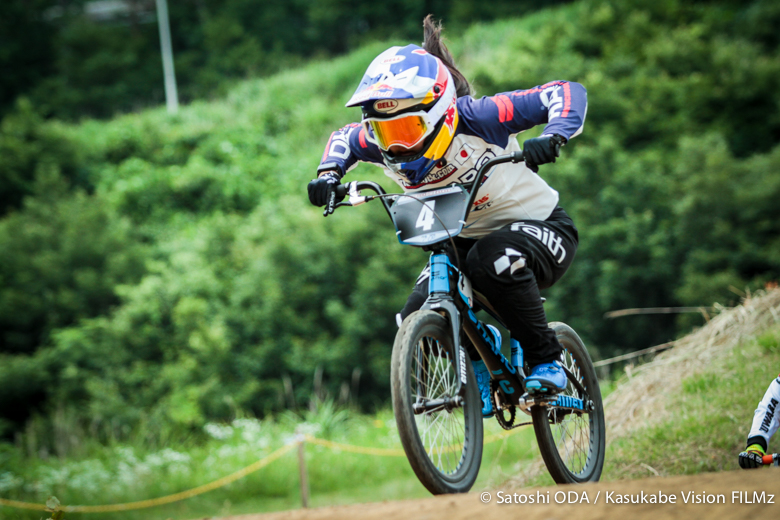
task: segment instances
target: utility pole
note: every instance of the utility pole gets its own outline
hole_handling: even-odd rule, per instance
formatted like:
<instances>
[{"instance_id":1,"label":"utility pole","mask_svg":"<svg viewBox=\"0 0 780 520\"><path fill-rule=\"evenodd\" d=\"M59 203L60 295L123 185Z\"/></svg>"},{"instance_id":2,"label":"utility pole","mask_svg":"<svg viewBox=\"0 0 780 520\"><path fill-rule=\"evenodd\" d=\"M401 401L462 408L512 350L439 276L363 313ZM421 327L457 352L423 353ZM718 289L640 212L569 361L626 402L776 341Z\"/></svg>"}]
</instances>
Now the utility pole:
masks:
<instances>
[{"instance_id":1,"label":"utility pole","mask_svg":"<svg viewBox=\"0 0 780 520\"><path fill-rule=\"evenodd\" d=\"M167 0L156 0L157 14L158 24L161 44L161 48L164 76L164 81L167 111L171 114L175 114L178 110L178 97L174 66L168 13Z\"/></svg>"}]
</instances>

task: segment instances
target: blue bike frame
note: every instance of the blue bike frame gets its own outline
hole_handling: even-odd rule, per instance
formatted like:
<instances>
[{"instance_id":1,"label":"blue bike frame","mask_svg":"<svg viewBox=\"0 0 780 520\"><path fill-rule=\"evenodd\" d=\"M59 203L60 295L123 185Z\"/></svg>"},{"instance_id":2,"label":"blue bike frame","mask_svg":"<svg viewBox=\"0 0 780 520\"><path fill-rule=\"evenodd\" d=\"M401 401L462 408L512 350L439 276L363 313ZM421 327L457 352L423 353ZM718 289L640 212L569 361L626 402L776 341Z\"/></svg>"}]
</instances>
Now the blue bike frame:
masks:
<instances>
[{"instance_id":1,"label":"blue bike frame","mask_svg":"<svg viewBox=\"0 0 780 520\"><path fill-rule=\"evenodd\" d=\"M445 252L447 239L441 240L442 232L425 236L419 243L404 242L401 238L402 229L398 229L399 241L432 251L429 261L430 276L429 283L429 295L421 310L429 310L440 313L447 318L452 330L454 350L453 354L460 374L455 401L431 402L419 406L416 413L444 406L458 406L465 398L467 381L466 352L462 346L461 330L466 334L496 382L503 404L516 405L525 410L536 403L576 410L584 410L582 400L566 396L560 397L541 397L526 399L524 388L523 353L518 341L510 340L512 364L502 354L485 325L474 314L483 309L501 323L501 318L494 313L488 303L479 301L474 295L466 276L453 265ZM339 197L349 196L349 202L339 202L335 207L360 205L376 198L380 199L391 220L399 227L392 207L404 194L388 194L375 182L360 181L337 186L335 195ZM494 165L510 162L518 163L524 159L521 151L487 160L481 167L468 192L468 197L463 198L462 217L457 221L465 225L485 175ZM585 396L585 388L564 368L570 381ZM370 189L379 196L362 196L359 192L363 189ZM450 238L460 232L459 228L456 232L445 231L443 235ZM435 237L426 242L428 236Z\"/></svg>"},{"instance_id":2,"label":"blue bike frame","mask_svg":"<svg viewBox=\"0 0 780 520\"><path fill-rule=\"evenodd\" d=\"M487 328L475 315L478 310L468 282L464 275L451 263L447 255L441 252L432 252L429 261L430 274L429 283L429 296L420 310L430 310L445 314L452 329L452 337L456 339L456 344L461 342L461 328L468 337L503 392L514 404L518 404L519 398L524 394L522 366L515 367L502 355ZM462 346L456 347L457 365L460 369L460 380L456 394L465 399L466 385L466 353ZM515 359L523 359L517 352L513 352ZM514 341L513 350L521 348ZM453 289L453 282L457 283L457 291Z\"/></svg>"}]
</instances>

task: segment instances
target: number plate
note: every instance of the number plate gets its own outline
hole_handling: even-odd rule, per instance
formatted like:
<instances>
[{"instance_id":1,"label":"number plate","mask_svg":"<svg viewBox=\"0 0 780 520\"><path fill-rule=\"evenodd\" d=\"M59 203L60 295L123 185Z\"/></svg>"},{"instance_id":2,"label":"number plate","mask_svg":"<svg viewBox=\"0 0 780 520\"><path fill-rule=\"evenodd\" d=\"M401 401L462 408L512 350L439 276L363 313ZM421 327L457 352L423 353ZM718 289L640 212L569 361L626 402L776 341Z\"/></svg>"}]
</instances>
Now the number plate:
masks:
<instances>
[{"instance_id":1,"label":"number plate","mask_svg":"<svg viewBox=\"0 0 780 520\"><path fill-rule=\"evenodd\" d=\"M463 219L468 198L468 194L464 188L456 185L446 188L420 192L400 197L391 208L391 214L396 228L399 241L403 244L421 246L432 244L443 240L450 236L454 237L461 232L464 224Z\"/></svg>"}]
</instances>

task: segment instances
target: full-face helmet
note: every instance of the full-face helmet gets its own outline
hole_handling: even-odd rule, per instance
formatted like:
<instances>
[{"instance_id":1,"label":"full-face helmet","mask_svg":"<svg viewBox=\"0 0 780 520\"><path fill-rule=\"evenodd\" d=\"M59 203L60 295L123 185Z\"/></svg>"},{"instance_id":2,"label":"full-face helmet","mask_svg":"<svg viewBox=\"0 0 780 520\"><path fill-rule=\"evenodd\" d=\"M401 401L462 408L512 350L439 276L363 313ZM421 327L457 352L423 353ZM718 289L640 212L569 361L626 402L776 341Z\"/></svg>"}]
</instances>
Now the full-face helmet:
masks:
<instances>
[{"instance_id":1,"label":"full-face helmet","mask_svg":"<svg viewBox=\"0 0 780 520\"><path fill-rule=\"evenodd\" d=\"M404 47L392 47L375 58L369 66L356 91L346 106L360 106L362 110L362 122L368 140L376 144L380 149L387 167L407 178L410 184L419 184L443 157L452 142L458 122L456 86L448 69L441 60L416 45L408 45Z\"/></svg>"}]
</instances>

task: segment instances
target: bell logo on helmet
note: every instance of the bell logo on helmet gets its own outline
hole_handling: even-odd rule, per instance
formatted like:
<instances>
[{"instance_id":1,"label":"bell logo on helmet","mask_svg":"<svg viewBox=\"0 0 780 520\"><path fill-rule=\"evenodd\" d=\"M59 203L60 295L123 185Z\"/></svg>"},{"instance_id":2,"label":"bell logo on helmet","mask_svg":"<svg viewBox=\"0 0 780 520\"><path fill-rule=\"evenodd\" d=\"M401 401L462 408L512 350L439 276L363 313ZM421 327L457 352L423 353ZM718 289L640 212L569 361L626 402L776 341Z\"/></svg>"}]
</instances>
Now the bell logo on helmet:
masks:
<instances>
[{"instance_id":1,"label":"bell logo on helmet","mask_svg":"<svg viewBox=\"0 0 780 520\"><path fill-rule=\"evenodd\" d=\"M399 55L389 57L381 61L382 64L392 64L397 63L403 61L407 57Z\"/></svg>"},{"instance_id":2,"label":"bell logo on helmet","mask_svg":"<svg viewBox=\"0 0 780 520\"><path fill-rule=\"evenodd\" d=\"M374 109L378 112L385 112L383 113L389 112L397 108L399 104L397 100L391 99L386 100L382 100L374 102Z\"/></svg>"}]
</instances>

